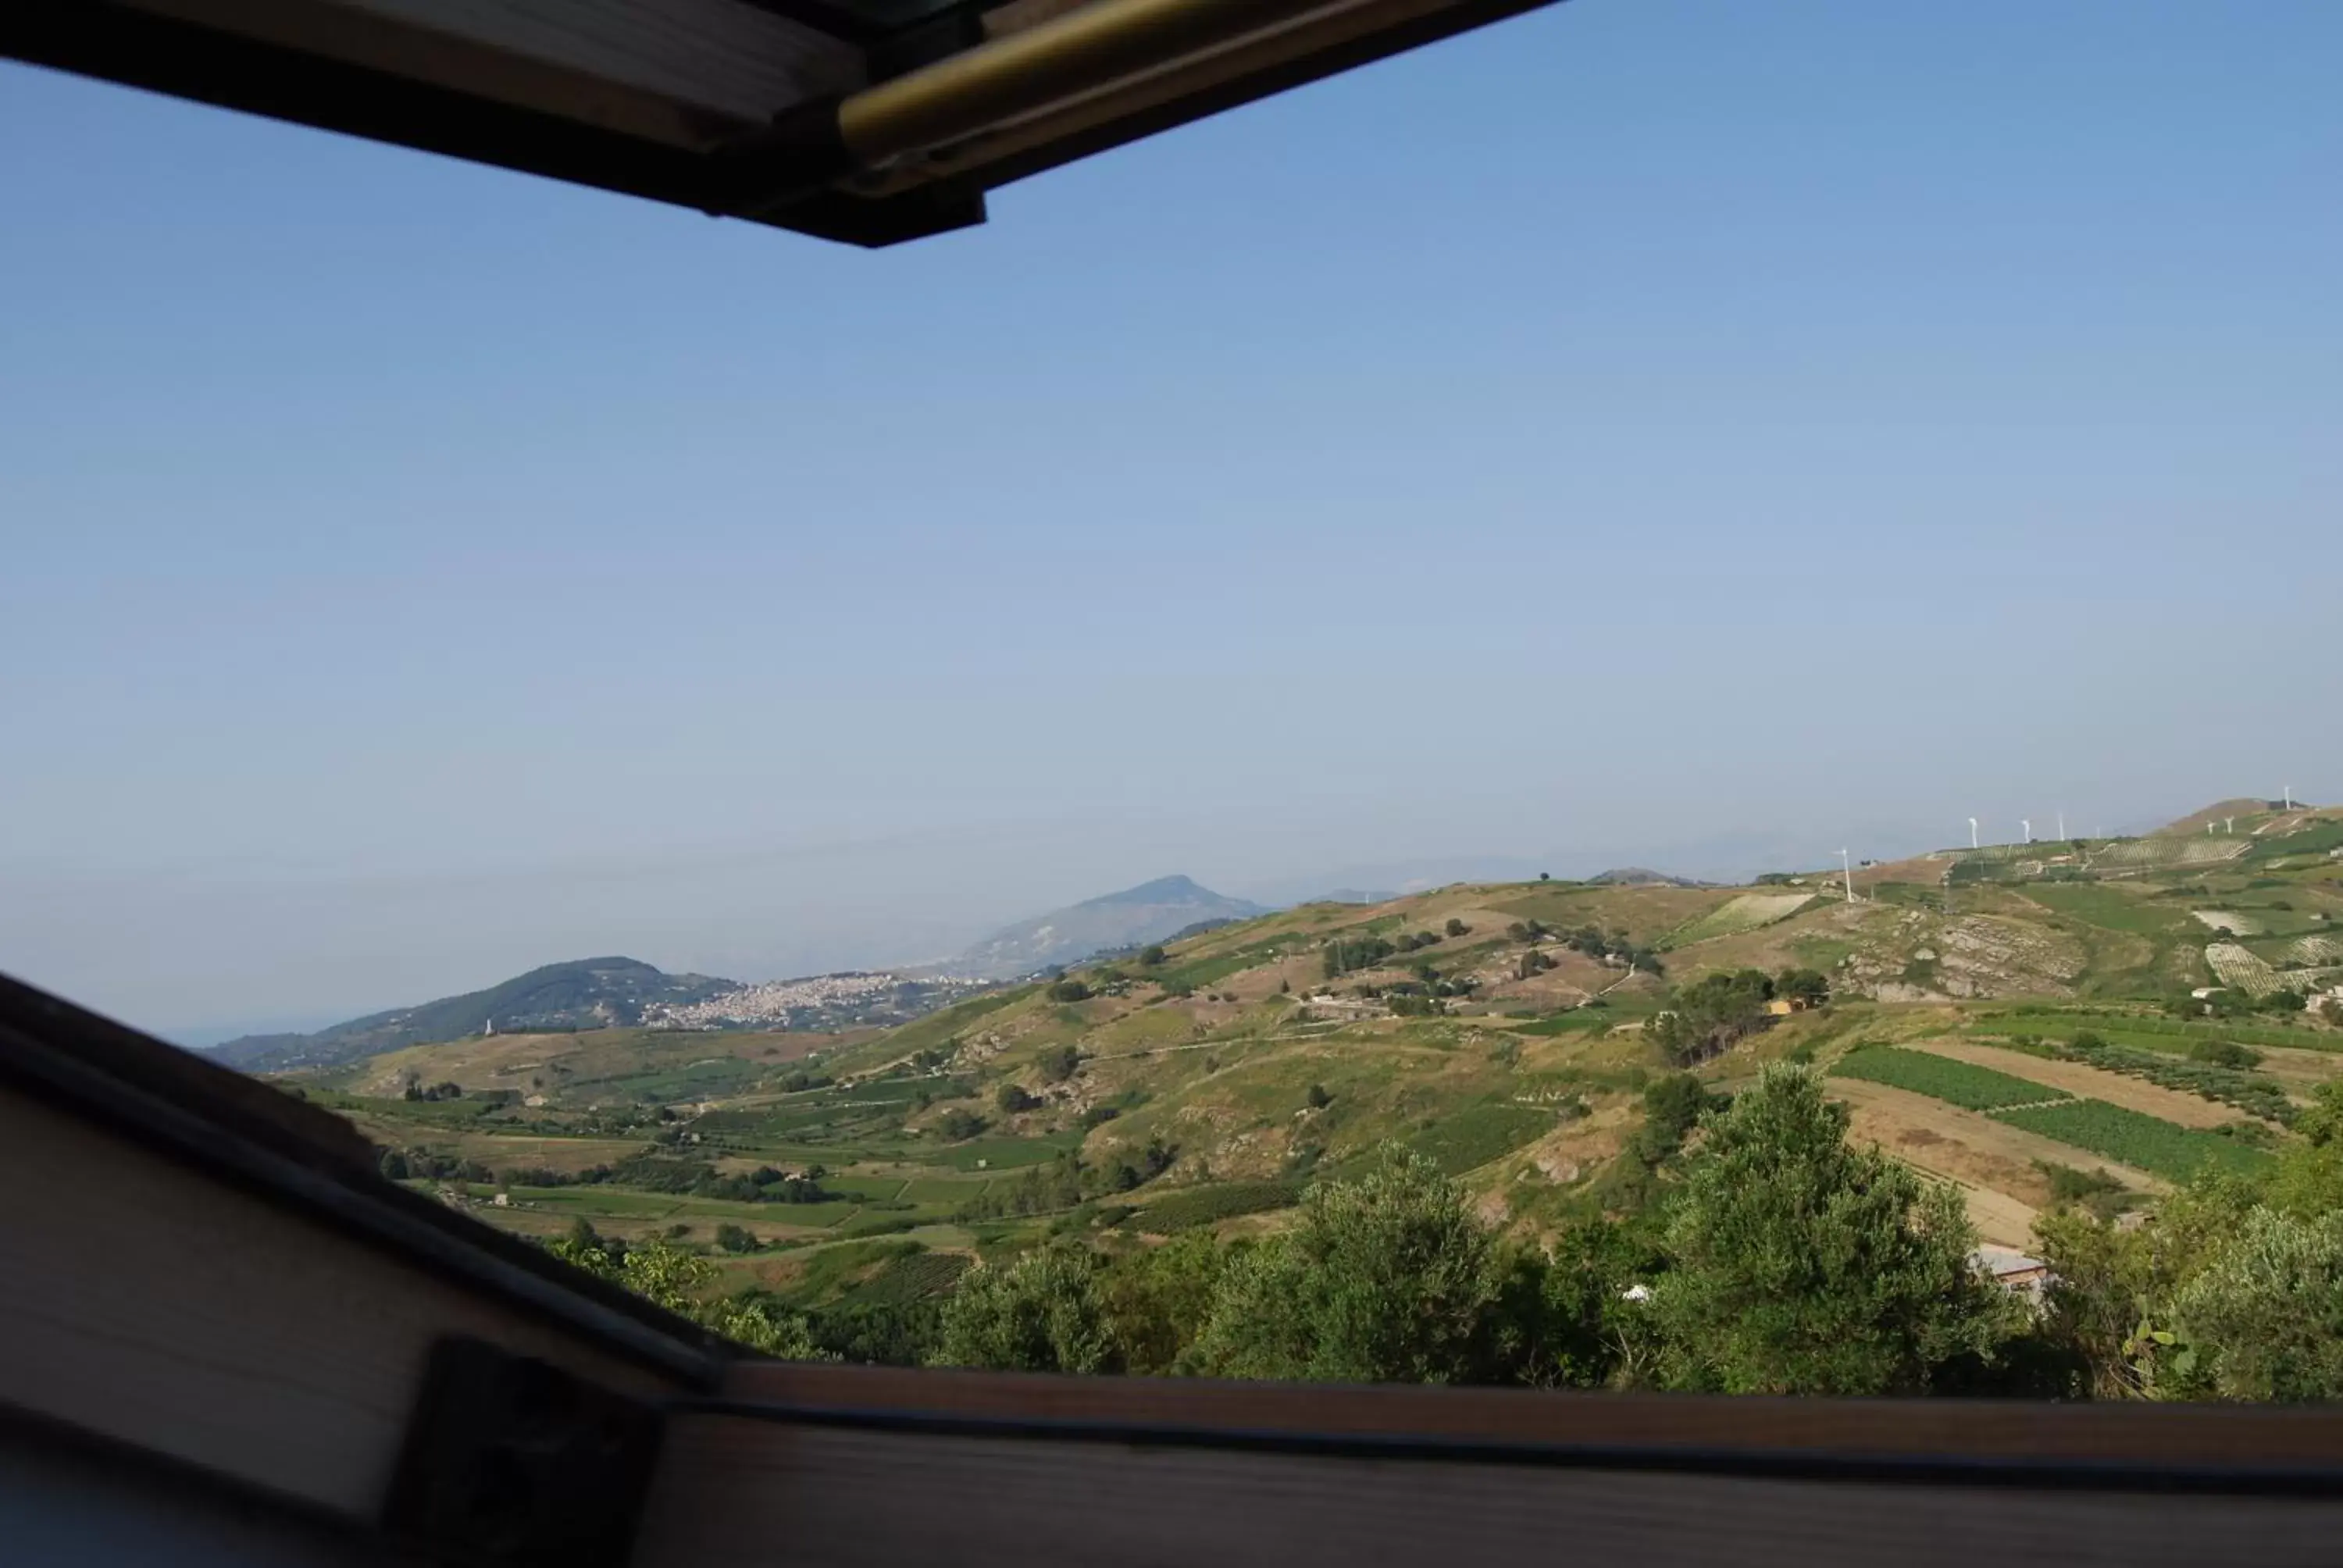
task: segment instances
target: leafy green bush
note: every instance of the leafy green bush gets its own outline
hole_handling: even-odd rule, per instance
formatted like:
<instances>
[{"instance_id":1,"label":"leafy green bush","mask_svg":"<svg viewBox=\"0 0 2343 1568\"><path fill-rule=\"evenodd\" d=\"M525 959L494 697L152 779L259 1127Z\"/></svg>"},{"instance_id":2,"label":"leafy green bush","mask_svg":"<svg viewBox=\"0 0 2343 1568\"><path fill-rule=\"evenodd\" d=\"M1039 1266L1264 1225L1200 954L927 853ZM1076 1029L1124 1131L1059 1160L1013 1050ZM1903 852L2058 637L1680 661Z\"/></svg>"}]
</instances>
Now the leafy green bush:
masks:
<instances>
[{"instance_id":1,"label":"leafy green bush","mask_svg":"<svg viewBox=\"0 0 2343 1568\"><path fill-rule=\"evenodd\" d=\"M945 1111L935 1124L938 1134L948 1141L960 1142L972 1138L984 1130L986 1123L982 1117L962 1108L953 1107Z\"/></svg>"}]
</instances>

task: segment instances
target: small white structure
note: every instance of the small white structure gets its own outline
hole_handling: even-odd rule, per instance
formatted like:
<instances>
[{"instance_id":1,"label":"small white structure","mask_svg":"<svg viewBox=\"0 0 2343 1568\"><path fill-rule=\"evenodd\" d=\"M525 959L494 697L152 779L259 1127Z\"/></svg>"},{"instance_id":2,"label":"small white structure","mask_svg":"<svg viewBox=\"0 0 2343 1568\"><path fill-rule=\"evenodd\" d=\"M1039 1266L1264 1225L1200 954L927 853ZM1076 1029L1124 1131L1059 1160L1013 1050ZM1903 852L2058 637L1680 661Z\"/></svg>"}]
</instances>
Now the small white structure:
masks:
<instances>
[{"instance_id":1,"label":"small white structure","mask_svg":"<svg viewBox=\"0 0 2343 1568\"><path fill-rule=\"evenodd\" d=\"M2046 1262L2012 1247L1985 1242L1968 1256L1972 1267L1989 1276L1995 1283L2014 1293L2021 1293L2038 1303L2051 1275Z\"/></svg>"}]
</instances>

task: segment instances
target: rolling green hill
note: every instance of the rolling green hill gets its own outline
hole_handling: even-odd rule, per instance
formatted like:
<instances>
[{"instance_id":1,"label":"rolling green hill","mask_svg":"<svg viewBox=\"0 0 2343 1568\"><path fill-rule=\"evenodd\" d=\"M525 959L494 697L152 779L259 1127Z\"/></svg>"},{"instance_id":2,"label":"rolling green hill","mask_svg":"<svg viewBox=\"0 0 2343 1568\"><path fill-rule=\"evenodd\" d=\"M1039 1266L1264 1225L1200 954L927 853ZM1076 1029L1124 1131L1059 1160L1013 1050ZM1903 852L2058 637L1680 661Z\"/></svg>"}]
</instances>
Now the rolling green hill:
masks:
<instances>
[{"instance_id":1,"label":"rolling green hill","mask_svg":"<svg viewBox=\"0 0 2343 1568\"><path fill-rule=\"evenodd\" d=\"M1487 1221L1525 1237L1643 1201L1665 1172L1651 1162L1644 1092L1672 1069L1644 1024L1710 973L1811 969L1827 978L1829 1003L1731 1033L1690 1058L1711 1090L1729 1091L1769 1059L1836 1060L1859 1045L1900 1047L1830 1082L1855 1106L1855 1134L1962 1188L1987 1239L2022 1245L2060 1170L2113 1169L2104 1181L2146 1202L2211 1153L2247 1165L2287 1133L2288 1108L2343 1067L2343 1028L2235 987L2207 1001L2187 992L2215 983L2207 950L2233 946L2287 986L2307 989L2328 969L2325 933L2343 913L2343 864L2318 845L2343 817L2314 811L2286 819L2241 856L2145 865L2110 840L2064 868L2015 860L1988 878L1955 882L1956 856L1867 869L1853 902L1820 871L1754 889L1629 881L1461 884L1370 906L1316 903L1242 920L1041 981L984 992L899 1027L834 1033L608 1030L476 1036L302 1069L283 1080L353 1117L411 1179L518 1231L548 1236L584 1220L606 1233L710 1247L729 1277L793 1300L917 1297L968 1260L1069 1233L1128 1247L1205 1227L1228 1231L1279 1226L1310 1181L1359 1171L1387 1142L1413 1147L1464 1182ZM2207 1040L2258 1054L2252 1070L2192 1060ZM2261 933L2223 939L2207 913ZM2098 1106L2041 1115L2008 1106Z\"/></svg>"}]
</instances>

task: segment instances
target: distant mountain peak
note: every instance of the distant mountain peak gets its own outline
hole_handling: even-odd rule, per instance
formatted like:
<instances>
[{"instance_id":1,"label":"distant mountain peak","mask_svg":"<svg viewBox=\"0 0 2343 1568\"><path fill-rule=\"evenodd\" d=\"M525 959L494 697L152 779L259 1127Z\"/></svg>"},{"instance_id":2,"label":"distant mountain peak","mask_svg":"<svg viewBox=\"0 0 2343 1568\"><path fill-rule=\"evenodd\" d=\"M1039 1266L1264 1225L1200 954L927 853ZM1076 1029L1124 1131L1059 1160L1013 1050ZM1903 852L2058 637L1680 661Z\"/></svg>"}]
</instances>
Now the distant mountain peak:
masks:
<instances>
[{"instance_id":1,"label":"distant mountain peak","mask_svg":"<svg viewBox=\"0 0 2343 1568\"><path fill-rule=\"evenodd\" d=\"M1172 875L1048 912L998 931L955 958L935 967L941 973L983 979L1007 980L1080 961L1100 952L1161 941L1201 923L1248 919L1269 912L1265 907L1216 893L1183 875Z\"/></svg>"},{"instance_id":2,"label":"distant mountain peak","mask_svg":"<svg viewBox=\"0 0 2343 1568\"><path fill-rule=\"evenodd\" d=\"M1087 908L1095 906L1160 903L1197 900L1221 900L1222 896L1202 886L1185 875L1175 874L1161 878L1116 892L1102 895L1073 907Z\"/></svg>"},{"instance_id":3,"label":"distant mountain peak","mask_svg":"<svg viewBox=\"0 0 2343 1568\"><path fill-rule=\"evenodd\" d=\"M1643 867L1626 867L1608 869L1585 879L1591 884L1606 885L1696 887L1704 885L1694 880L1673 876Z\"/></svg>"}]
</instances>

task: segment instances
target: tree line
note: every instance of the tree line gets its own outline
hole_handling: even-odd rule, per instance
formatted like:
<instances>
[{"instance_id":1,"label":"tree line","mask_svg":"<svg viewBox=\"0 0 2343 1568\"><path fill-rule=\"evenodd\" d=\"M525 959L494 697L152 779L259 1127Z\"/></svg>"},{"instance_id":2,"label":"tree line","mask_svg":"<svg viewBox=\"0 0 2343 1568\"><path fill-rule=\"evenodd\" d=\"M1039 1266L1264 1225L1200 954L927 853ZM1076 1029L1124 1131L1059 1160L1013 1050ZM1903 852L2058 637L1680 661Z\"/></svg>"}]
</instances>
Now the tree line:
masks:
<instances>
[{"instance_id":1,"label":"tree line","mask_svg":"<svg viewBox=\"0 0 2343 1568\"><path fill-rule=\"evenodd\" d=\"M1536 1246L1503 1240L1479 1221L1465 1191L1428 1161L1393 1146L1363 1177L1313 1185L1288 1231L1225 1242L1205 1230L1109 1252L1064 1237L971 1271L948 1296L792 1314L769 1299L705 1300L709 1266L659 1241L584 1261L769 1353L1045 1372L1836 1395L1990 1394L2054 1398L2343 1399L2343 1083L2328 1085L2267 1175L2207 1179L2166 1201L2145 1223L2124 1225L2078 1201L2044 1217L2037 1241L2053 1276L2039 1302L1996 1286L1972 1259L1976 1241L1958 1193L1846 1137L1848 1116L1810 1067L1779 1063L1728 1101L1682 1073L1649 1086L1643 1128L1595 1188L1604 1210Z\"/></svg>"},{"instance_id":2,"label":"tree line","mask_svg":"<svg viewBox=\"0 0 2343 1568\"><path fill-rule=\"evenodd\" d=\"M2208 1180L2170 1200L2147 1223L2126 1228L2078 1205L2045 1217L2038 1238L2054 1276L2040 1302L1996 1286L1972 1259L1976 1241L1958 1192L1846 1138L1847 1116L1811 1068L1780 1063L1726 1104L1682 1074L1652 1086L1644 1131L1621 1162L1659 1176L1636 1210L1574 1225L1544 1249L1503 1242L1476 1220L1463 1191L1423 1159L1393 1148L1366 1177L1314 1186L1290 1231L1226 1245L1202 1232L1114 1257L1064 1242L974 1271L936 1312L928 1362L1020 1370L1842 1395L1926 1394L2313 1400L2343 1397L2343 1084L2330 1085L2303 1121L2304 1138L2264 1180Z\"/></svg>"}]
</instances>

